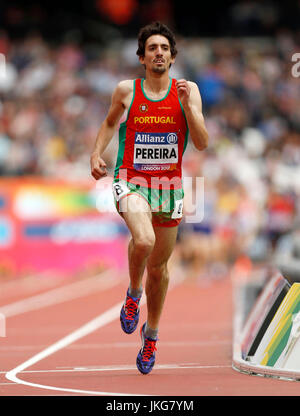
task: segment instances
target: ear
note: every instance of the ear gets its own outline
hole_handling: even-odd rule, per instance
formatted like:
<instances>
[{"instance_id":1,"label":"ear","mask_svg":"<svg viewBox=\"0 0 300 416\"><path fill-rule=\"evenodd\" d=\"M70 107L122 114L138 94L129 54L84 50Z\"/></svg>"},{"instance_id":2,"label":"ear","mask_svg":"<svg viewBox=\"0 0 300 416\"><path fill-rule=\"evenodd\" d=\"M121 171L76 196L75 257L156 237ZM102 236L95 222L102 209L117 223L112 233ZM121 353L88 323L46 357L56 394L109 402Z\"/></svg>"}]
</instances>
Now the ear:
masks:
<instances>
[{"instance_id":1,"label":"ear","mask_svg":"<svg viewBox=\"0 0 300 416\"><path fill-rule=\"evenodd\" d=\"M139 61L143 66L144 64L144 56L139 56Z\"/></svg>"},{"instance_id":2,"label":"ear","mask_svg":"<svg viewBox=\"0 0 300 416\"><path fill-rule=\"evenodd\" d=\"M175 62L175 57L171 57L169 68L171 68L172 64L176 63Z\"/></svg>"}]
</instances>

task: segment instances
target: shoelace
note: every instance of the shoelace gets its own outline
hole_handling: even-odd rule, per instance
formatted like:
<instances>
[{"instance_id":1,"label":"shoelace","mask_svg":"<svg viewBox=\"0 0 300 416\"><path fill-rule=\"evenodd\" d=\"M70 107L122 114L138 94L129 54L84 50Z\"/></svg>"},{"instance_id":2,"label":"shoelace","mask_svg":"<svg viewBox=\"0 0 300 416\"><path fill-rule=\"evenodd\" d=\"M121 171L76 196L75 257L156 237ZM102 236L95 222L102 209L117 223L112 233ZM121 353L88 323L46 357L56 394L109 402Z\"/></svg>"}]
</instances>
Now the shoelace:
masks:
<instances>
[{"instance_id":1,"label":"shoelace","mask_svg":"<svg viewBox=\"0 0 300 416\"><path fill-rule=\"evenodd\" d=\"M154 340L145 339L144 348L143 347L142 357L143 361L149 361L153 353L153 352L157 350L156 345L156 341Z\"/></svg>"},{"instance_id":2,"label":"shoelace","mask_svg":"<svg viewBox=\"0 0 300 416\"><path fill-rule=\"evenodd\" d=\"M132 298L128 296L125 306L126 318L130 320L133 320L135 315L138 308L138 302L133 301L133 299Z\"/></svg>"}]
</instances>

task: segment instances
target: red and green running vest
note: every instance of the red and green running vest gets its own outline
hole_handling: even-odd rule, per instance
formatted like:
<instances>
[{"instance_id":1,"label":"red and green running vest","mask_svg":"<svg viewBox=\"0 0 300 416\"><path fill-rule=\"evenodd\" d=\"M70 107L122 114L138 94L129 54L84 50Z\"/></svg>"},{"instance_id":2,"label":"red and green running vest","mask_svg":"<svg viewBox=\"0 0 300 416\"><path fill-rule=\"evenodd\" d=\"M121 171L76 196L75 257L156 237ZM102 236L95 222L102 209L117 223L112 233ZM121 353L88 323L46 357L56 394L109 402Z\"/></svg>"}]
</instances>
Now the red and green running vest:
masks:
<instances>
[{"instance_id":1,"label":"red and green running vest","mask_svg":"<svg viewBox=\"0 0 300 416\"><path fill-rule=\"evenodd\" d=\"M182 188L182 157L187 144L188 134L188 128L182 105L178 97L175 79L170 78L170 85L165 97L159 100L153 100L147 97L143 87L144 79L135 79L132 102L128 110L126 121L120 124L119 135L119 148L115 171L115 180L123 179L128 182L158 189L168 189L171 182L174 189Z\"/></svg>"}]
</instances>

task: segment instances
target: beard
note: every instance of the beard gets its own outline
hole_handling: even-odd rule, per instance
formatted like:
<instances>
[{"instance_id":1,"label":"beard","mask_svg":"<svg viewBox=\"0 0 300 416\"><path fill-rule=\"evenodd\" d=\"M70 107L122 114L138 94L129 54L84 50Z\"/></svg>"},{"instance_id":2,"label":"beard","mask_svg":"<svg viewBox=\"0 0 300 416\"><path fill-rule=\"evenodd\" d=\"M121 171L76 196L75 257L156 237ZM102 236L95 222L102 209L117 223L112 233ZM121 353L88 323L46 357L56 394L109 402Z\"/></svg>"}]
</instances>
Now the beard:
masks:
<instances>
[{"instance_id":1,"label":"beard","mask_svg":"<svg viewBox=\"0 0 300 416\"><path fill-rule=\"evenodd\" d=\"M166 67L164 66L154 66L153 68L153 72L158 73L156 74L161 74L165 72L166 72Z\"/></svg>"}]
</instances>

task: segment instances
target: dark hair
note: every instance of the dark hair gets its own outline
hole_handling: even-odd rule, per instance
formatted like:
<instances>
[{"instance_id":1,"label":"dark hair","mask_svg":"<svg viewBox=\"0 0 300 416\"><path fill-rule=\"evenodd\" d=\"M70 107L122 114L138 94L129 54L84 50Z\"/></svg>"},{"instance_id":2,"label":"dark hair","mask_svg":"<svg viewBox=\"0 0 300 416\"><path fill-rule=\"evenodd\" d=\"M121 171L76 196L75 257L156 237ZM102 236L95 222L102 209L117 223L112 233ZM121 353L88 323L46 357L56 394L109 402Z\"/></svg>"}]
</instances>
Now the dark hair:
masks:
<instances>
[{"instance_id":1,"label":"dark hair","mask_svg":"<svg viewBox=\"0 0 300 416\"><path fill-rule=\"evenodd\" d=\"M177 54L175 36L171 30L164 24L158 21L157 21L142 27L138 35L138 48L136 54L140 57L145 55L145 45L148 38L153 35L159 34L165 37L169 40L170 45L170 49L172 58L174 58Z\"/></svg>"}]
</instances>

